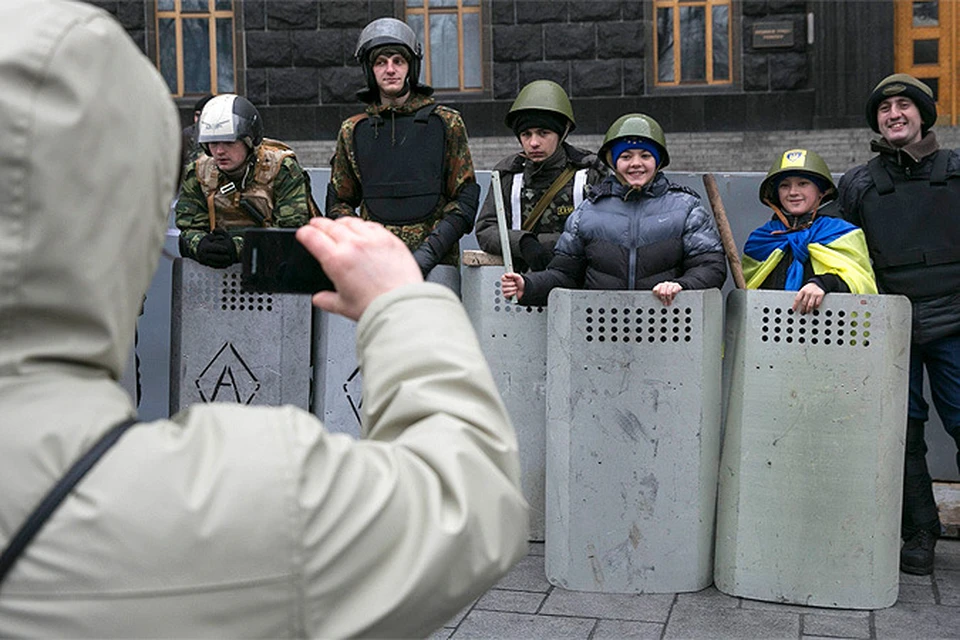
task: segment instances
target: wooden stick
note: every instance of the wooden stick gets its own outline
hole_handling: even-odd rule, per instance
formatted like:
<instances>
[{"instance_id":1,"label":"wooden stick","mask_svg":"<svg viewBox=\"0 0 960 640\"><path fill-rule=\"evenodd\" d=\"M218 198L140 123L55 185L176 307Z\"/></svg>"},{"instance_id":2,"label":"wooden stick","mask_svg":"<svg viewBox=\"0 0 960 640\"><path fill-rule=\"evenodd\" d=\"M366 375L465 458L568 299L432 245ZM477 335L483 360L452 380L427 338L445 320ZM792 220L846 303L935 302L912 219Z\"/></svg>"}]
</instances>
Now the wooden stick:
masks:
<instances>
[{"instance_id":1,"label":"wooden stick","mask_svg":"<svg viewBox=\"0 0 960 640\"><path fill-rule=\"evenodd\" d=\"M733 236L725 211L716 181L712 173L704 173L703 180L709 202L713 212L723 246L734 281L736 288L745 290L746 286L738 248Z\"/></svg>"},{"instance_id":2,"label":"wooden stick","mask_svg":"<svg viewBox=\"0 0 960 640\"><path fill-rule=\"evenodd\" d=\"M493 194L501 244L501 254L503 258L505 273L510 273L514 271L508 232L509 227L507 223L500 176L497 170L491 171L491 184L490 188L493 192ZM515 296L511 296L508 301L516 302Z\"/></svg>"}]
</instances>

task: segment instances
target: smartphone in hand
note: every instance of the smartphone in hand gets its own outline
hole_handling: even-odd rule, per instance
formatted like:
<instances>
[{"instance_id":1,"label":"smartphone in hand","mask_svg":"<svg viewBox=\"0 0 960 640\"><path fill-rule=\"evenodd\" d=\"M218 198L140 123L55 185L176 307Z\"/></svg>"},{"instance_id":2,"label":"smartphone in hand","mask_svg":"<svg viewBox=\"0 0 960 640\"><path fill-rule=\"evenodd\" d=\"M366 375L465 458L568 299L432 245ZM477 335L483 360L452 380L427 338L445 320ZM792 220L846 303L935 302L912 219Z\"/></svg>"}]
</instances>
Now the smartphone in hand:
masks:
<instances>
[{"instance_id":1,"label":"smartphone in hand","mask_svg":"<svg viewBox=\"0 0 960 640\"><path fill-rule=\"evenodd\" d=\"M246 292L265 293L296 293L311 294L325 290L335 290L334 286L318 262L296 238L294 228L252 228L244 231L244 244L241 259L242 266L241 289Z\"/></svg>"}]
</instances>

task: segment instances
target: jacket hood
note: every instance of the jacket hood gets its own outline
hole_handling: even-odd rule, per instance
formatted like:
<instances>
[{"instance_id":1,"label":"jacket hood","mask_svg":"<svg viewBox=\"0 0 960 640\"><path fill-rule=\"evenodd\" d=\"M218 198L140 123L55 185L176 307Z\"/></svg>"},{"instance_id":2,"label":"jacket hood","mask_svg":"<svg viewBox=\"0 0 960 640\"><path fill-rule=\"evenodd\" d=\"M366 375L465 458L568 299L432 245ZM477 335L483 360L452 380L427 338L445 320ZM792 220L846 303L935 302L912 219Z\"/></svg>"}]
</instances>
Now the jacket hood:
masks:
<instances>
[{"instance_id":1,"label":"jacket hood","mask_svg":"<svg viewBox=\"0 0 960 640\"><path fill-rule=\"evenodd\" d=\"M178 170L180 127L166 84L124 31L107 13L89 5L58 0L0 3L0 125L5 141L0 147L0 381L7 377L61 371L87 377L119 377L129 348L139 307L157 264Z\"/></svg>"},{"instance_id":2,"label":"jacket hood","mask_svg":"<svg viewBox=\"0 0 960 640\"><path fill-rule=\"evenodd\" d=\"M433 103L434 99L428 95L416 92L412 92L406 101L399 105L385 105L378 102L369 103L364 111L371 116L380 115L386 118L386 114L392 111L398 114L411 114L423 107Z\"/></svg>"}]
</instances>

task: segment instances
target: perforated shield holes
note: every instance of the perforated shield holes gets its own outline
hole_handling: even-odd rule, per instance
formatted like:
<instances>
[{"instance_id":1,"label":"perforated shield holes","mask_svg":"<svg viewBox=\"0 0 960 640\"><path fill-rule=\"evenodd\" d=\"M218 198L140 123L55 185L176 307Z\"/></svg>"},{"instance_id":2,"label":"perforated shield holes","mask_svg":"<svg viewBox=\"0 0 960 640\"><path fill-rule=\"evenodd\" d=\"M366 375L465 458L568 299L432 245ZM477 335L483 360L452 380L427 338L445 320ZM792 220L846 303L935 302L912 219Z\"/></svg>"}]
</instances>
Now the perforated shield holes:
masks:
<instances>
[{"instance_id":1,"label":"perforated shield holes","mask_svg":"<svg viewBox=\"0 0 960 640\"><path fill-rule=\"evenodd\" d=\"M612 307L588 307L584 310L585 338L586 342L645 342L650 343L691 342L693 328L693 310L689 307L674 306L655 308Z\"/></svg>"},{"instance_id":2,"label":"perforated shield holes","mask_svg":"<svg viewBox=\"0 0 960 640\"><path fill-rule=\"evenodd\" d=\"M774 307L764 306L761 327L763 342L819 345L841 347L870 347L870 329L872 322L872 311L816 310L807 314L798 314L788 307Z\"/></svg>"}]
</instances>

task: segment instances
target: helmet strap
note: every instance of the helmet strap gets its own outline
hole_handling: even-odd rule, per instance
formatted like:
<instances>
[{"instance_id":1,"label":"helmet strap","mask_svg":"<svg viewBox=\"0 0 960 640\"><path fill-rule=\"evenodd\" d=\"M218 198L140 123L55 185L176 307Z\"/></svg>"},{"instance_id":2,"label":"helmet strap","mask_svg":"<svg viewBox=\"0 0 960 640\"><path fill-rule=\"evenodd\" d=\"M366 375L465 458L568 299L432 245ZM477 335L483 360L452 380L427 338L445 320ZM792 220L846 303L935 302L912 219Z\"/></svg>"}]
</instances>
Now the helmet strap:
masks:
<instances>
[{"instance_id":1,"label":"helmet strap","mask_svg":"<svg viewBox=\"0 0 960 640\"><path fill-rule=\"evenodd\" d=\"M822 199L826 195L822 193L818 197L811 212L809 220L804 224L797 226L792 225L786 214L775 204L768 199L764 199L764 203L773 210L778 219L782 222L786 229L782 231L771 231L773 235L783 234L806 229L812 225L816 218Z\"/></svg>"}]
</instances>

